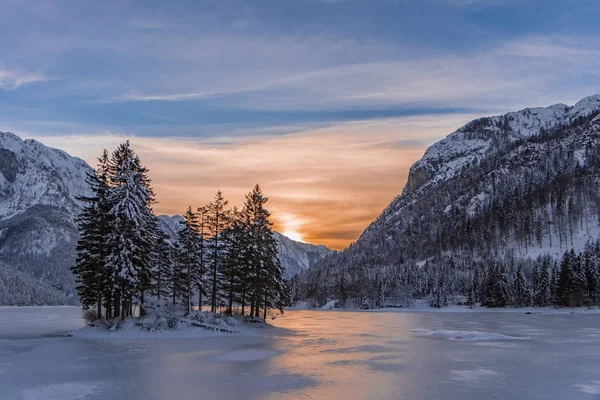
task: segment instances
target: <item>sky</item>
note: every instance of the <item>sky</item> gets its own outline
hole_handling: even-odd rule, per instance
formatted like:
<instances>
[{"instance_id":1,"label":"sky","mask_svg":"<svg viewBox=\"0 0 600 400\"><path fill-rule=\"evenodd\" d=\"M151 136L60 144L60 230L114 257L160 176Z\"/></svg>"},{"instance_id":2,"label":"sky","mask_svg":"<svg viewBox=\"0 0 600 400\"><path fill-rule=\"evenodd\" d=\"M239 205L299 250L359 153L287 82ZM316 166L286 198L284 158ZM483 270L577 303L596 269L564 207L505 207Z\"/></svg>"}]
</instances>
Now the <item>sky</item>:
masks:
<instances>
[{"instance_id":1,"label":"sky","mask_svg":"<svg viewBox=\"0 0 600 400\"><path fill-rule=\"evenodd\" d=\"M156 213L181 214L188 205L203 206L220 188L231 205L242 205L244 195L258 182L270 200L268 204L277 230L297 239L341 249L349 245L402 189L410 167L430 145L474 118L529 107L573 102L600 91L600 4L595 0L315 0L86 1L0 0L0 129L62 149L93 164L101 152L129 139L149 170L157 195Z\"/></svg>"}]
</instances>

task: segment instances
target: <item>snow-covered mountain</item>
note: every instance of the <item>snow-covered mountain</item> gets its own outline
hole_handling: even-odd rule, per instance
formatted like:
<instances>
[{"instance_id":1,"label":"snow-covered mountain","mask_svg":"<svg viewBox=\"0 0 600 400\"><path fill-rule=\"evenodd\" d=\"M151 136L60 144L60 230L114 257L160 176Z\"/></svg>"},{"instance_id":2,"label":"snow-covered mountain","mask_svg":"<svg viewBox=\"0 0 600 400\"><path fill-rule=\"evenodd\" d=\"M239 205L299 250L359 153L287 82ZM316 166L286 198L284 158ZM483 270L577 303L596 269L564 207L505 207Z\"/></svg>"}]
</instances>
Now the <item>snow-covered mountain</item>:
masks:
<instances>
[{"instance_id":1,"label":"snow-covered mountain","mask_svg":"<svg viewBox=\"0 0 600 400\"><path fill-rule=\"evenodd\" d=\"M274 233L280 261L284 269L284 278L289 279L312 266L318 261L336 252L322 245L316 245L295 241L275 231ZM176 240L177 233L180 228L183 219L180 215L170 216L161 214L158 218L161 228L172 240Z\"/></svg>"},{"instance_id":2,"label":"snow-covered mountain","mask_svg":"<svg viewBox=\"0 0 600 400\"><path fill-rule=\"evenodd\" d=\"M431 293L433 285L444 285L444 292L466 292L475 271L493 263L502 263L508 268L546 254L558 258L567 250L581 251L587 242L600 238L600 102L600 94L585 98L572 106L560 104L542 108L530 108L502 115L474 120L430 147L421 159L412 166L404 189L363 233L357 242L340 254L329 258L303 276L304 290L312 290L305 297L324 299L351 296L359 297L402 290L418 295Z\"/></svg>"},{"instance_id":3,"label":"snow-covered mountain","mask_svg":"<svg viewBox=\"0 0 600 400\"><path fill-rule=\"evenodd\" d=\"M295 241L277 232L274 233L281 264L284 268L284 278L289 279L312 266L318 261L334 253L334 251L322 245L316 245Z\"/></svg>"},{"instance_id":4,"label":"snow-covered mountain","mask_svg":"<svg viewBox=\"0 0 600 400\"><path fill-rule=\"evenodd\" d=\"M75 260L75 251L78 235L74 219L83 206L76 198L90 194L85 175L93 169L84 161L57 149L50 148L34 140L23 140L11 133L0 132L0 304L68 304L76 302L74 280L70 270ZM291 277L331 251L323 247L294 242L277 233L282 265L286 268L286 277ZM161 215L158 219L161 228L172 240L176 239L182 217Z\"/></svg>"},{"instance_id":5,"label":"snow-covered mountain","mask_svg":"<svg viewBox=\"0 0 600 400\"><path fill-rule=\"evenodd\" d=\"M25 211L33 206L43 205L65 209L73 214L79 210L80 204L75 200L76 196L85 195L89 190L85 181L86 173L91 171L91 167L84 161L72 156L61 150L49 148L33 139L23 140L11 133L0 132L0 219L6 219Z\"/></svg>"},{"instance_id":6,"label":"snow-covered mountain","mask_svg":"<svg viewBox=\"0 0 600 400\"><path fill-rule=\"evenodd\" d=\"M547 107L529 108L507 114L474 120L428 148L423 157L411 167L407 183L402 194L425 189L430 185L452 178L464 168L483 159L490 153L518 140L524 140L537 136L542 132L551 130L557 127L569 125L580 118L585 117L600 109L600 95L594 95L583 99L571 107L564 104L558 104Z\"/></svg>"},{"instance_id":7,"label":"snow-covered mountain","mask_svg":"<svg viewBox=\"0 0 600 400\"><path fill-rule=\"evenodd\" d=\"M74 302L74 281L69 269L73 263L75 255L74 250L78 235L73 221L81 206L76 197L88 194L89 189L85 181L86 173L92 169L82 160L72 157L60 150L49 148L34 140L22 140L15 134L0 132L0 263L2 267L2 287L10 281L19 283L13 294L4 289L0 304L57 304Z\"/></svg>"}]
</instances>

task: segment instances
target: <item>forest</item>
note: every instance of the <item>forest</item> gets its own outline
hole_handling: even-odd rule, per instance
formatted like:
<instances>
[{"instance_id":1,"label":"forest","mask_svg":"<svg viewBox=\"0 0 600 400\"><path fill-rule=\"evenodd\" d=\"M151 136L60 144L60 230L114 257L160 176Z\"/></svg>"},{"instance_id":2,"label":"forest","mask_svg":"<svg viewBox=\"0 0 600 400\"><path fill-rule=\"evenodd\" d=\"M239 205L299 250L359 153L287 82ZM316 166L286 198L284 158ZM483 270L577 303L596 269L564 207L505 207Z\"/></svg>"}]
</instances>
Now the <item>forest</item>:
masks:
<instances>
[{"instance_id":1,"label":"forest","mask_svg":"<svg viewBox=\"0 0 600 400\"><path fill-rule=\"evenodd\" d=\"M426 171L413 171L404 193L396 198L350 247L340 254L332 255L293 280L291 285L295 299L321 305L334 298L355 308L366 302L372 307L383 306L386 298L396 299L395 303L409 305L413 299L428 298L433 306L442 306L455 298L494 307L535 305L578 306L596 303L600 250L596 241L600 230L600 119L591 113L552 128L541 128L539 134L527 138L511 130L506 117L495 120L484 118L468 124L457 132L464 137L491 141L490 151L485 156L474 157L448 180L436 179ZM445 165L433 165L442 170Z\"/></svg>"},{"instance_id":2,"label":"forest","mask_svg":"<svg viewBox=\"0 0 600 400\"><path fill-rule=\"evenodd\" d=\"M228 208L228 202L219 190L210 203L195 209L190 206L185 212L176 237L170 237L160 229L152 207L156 201L148 171L127 141L120 145L111 155L105 150L99 159L97 169L87 177L93 194L79 199L86 204L77 221L80 238L77 245L77 259L72 271L76 278L78 295L84 309L93 310L97 319L123 319L134 315L136 309L143 316L149 308L161 307L188 313L205 308L230 315L234 313L266 319L268 308L282 308L287 300L282 268L279 261L270 221L270 213L265 207L268 200L258 184L247 194L242 208Z\"/></svg>"}]
</instances>

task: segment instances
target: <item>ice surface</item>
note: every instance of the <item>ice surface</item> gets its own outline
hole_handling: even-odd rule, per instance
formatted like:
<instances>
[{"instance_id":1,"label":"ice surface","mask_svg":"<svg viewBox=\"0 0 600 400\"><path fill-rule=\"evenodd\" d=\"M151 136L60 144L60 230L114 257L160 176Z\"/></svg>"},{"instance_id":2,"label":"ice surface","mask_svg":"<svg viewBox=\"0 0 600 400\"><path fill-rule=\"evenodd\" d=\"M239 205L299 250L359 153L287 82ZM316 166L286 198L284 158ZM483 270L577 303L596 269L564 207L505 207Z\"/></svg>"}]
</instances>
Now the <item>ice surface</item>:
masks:
<instances>
[{"instance_id":1,"label":"ice surface","mask_svg":"<svg viewBox=\"0 0 600 400\"><path fill-rule=\"evenodd\" d=\"M239 361L252 361L261 360L265 359L270 358L278 354L277 352L271 350L261 349L243 349L226 353L219 356L218 359L225 361L230 361L234 362Z\"/></svg>"},{"instance_id":2,"label":"ice surface","mask_svg":"<svg viewBox=\"0 0 600 400\"><path fill-rule=\"evenodd\" d=\"M450 370L450 380L454 381L458 381L465 382L471 384L481 383L486 380L492 379L498 375L498 372L488 369L477 369L473 370Z\"/></svg>"},{"instance_id":3,"label":"ice surface","mask_svg":"<svg viewBox=\"0 0 600 400\"><path fill-rule=\"evenodd\" d=\"M458 331L449 330L427 329L419 329L417 328L410 331L420 335L445 338L453 340L475 341L478 340L519 340L525 338L504 335L502 334L491 332Z\"/></svg>"},{"instance_id":4,"label":"ice surface","mask_svg":"<svg viewBox=\"0 0 600 400\"><path fill-rule=\"evenodd\" d=\"M31 388L23 391L23 398L26 400L82 400L87 398L92 394L96 392L98 385L94 383L61 383L57 384L54 384Z\"/></svg>"},{"instance_id":5,"label":"ice surface","mask_svg":"<svg viewBox=\"0 0 600 400\"><path fill-rule=\"evenodd\" d=\"M81 309L78 307L0 307L0 340L5 339L37 337L64 334L72 330L83 326L84 322L81 316Z\"/></svg>"},{"instance_id":6,"label":"ice surface","mask_svg":"<svg viewBox=\"0 0 600 400\"><path fill-rule=\"evenodd\" d=\"M278 327L258 329L256 336L228 335L162 340L107 338L99 339L56 336L81 324L79 310L72 308L0 308L0 400L60 400L269 399L350 399L476 400L483 399L597 399L600 394L598 361L600 357L600 319L597 312L526 314L522 312L409 312L289 311L271 322ZM477 340L447 340L457 335L475 335ZM433 340L430 332L445 333Z\"/></svg>"}]
</instances>

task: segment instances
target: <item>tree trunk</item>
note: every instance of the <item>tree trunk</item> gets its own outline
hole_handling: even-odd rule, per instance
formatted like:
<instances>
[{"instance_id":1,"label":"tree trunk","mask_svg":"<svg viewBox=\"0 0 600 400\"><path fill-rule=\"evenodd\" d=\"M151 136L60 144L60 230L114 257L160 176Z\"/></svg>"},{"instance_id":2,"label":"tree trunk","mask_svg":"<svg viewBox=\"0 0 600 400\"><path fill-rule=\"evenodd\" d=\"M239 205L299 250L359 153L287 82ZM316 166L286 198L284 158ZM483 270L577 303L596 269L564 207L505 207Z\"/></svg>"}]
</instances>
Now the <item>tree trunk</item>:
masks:
<instances>
[{"instance_id":1,"label":"tree trunk","mask_svg":"<svg viewBox=\"0 0 600 400\"><path fill-rule=\"evenodd\" d=\"M98 295L97 300L97 319L101 319L102 317L102 299L101 295Z\"/></svg>"},{"instance_id":2,"label":"tree trunk","mask_svg":"<svg viewBox=\"0 0 600 400\"><path fill-rule=\"evenodd\" d=\"M142 289L140 295L140 316L144 316L145 315L144 304L144 289Z\"/></svg>"},{"instance_id":3,"label":"tree trunk","mask_svg":"<svg viewBox=\"0 0 600 400\"><path fill-rule=\"evenodd\" d=\"M216 215L215 232L215 246L214 259L213 272L212 291L211 312L216 312L216 284L217 274L218 252L218 238L219 230L218 232L219 222L218 223L219 216L217 211Z\"/></svg>"},{"instance_id":4,"label":"tree trunk","mask_svg":"<svg viewBox=\"0 0 600 400\"><path fill-rule=\"evenodd\" d=\"M267 311L268 305L267 301L267 297L265 294L265 297L264 302L265 300L264 306L263 319L266 323Z\"/></svg>"},{"instance_id":5,"label":"tree trunk","mask_svg":"<svg viewBox=\"0 0 600 400\"><path fill-rule=\"evenodd\" d=\"M229 300L227 313L231 316L232 314L233 296L233 285L230 286L229 295Z\"/></svg>"},{"instance_id":6,"label":"tree trunk","mask_svg":"<svg viewBox=\"0 0 600 400\"><path fill-rule=\"evenodd\" d=\"M115 294L114 303L114 318L116 318L120 317L121 312L120 305L121 300L120 299L120 292L118 292Z\"/></svg>"},{"instance_id":7,"label":"tree trunk","mask_svg":"<svg viewBox=\"0 0 600 400\"><path fill-rule=\"evenodd\" d=\"M243 317L245 314L245 286L242 292L241 307L241 313Z\"/></svg>"}]
</instances>

